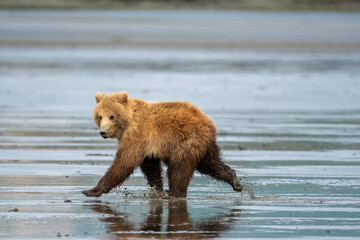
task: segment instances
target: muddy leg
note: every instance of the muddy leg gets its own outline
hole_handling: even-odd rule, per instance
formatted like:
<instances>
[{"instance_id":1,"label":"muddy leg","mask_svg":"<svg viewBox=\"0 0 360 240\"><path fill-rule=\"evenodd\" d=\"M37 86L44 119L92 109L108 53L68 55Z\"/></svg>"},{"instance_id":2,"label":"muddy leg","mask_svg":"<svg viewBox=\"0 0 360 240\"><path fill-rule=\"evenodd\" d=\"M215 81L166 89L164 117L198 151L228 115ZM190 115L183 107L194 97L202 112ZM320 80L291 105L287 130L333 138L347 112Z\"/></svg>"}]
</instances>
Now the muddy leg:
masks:
<instances>
[{"instance_id":1,"label":"muddy leg","mask_svg":"<svg viewBox=\"0 0 360 240\"><path fill-rule=\"evenodd\" d=\"M235 171L225 164L221 159L220 153L220 149L215 141L209 143L207 151L205 156L201 162L197 165L196 169L202 174L207 175L217 180L225 182L231 185L236 192L241 192L243 188L238 179Z\"/></svg>"},{"instance_id":2,"label":"muddy leg","mask_svg":"<svg viewBox=\"0 0 360 240\"><path fill-rule=\"evenodd\" d=\"M138 156L130 154L126 152L122 153L119 150L116 155L115 159L111 166L106 173L100 180L96 186L92 190L83 191L82 193L89 197L100 197L103 193L107 193L113 188L117 186L122 184L133 172L135 168L139 165L141 160Z\"/></svg>"},{"instance_id":3,"label":"muddy leg","mask_svg":"<svg viewBox=\"0 0 360 240\"><path fill-rule=\"evenodd\" d=\"M168 168L169 190L169 195L173 197L181 198L185 198L187 195L187 189L194 172L194 168L187 166L184 163L180 164L176 164L172 163L174 164L169 164Z\"/></svg>"},{"instance_id":4,"label":"muddy leg","mask_svg":"<svg viewBox=\"0 0 360 240\"><path fill-rule=\"evenodd\" d=\"M147 179L150 186L155 188L155 190L159 191L163 191L162 169L160 159L146 157L140 167L142 171L145 175Z\"/></svg>"},{"instance_id":5,"label":"muddy leg","mask_svg":"<svg viewBox=\"0 0 360 240\"><path fill-rule=\"evenodd\" d=\"M102 177L98 183L93 189L85 191L82 191L82 193L89 197L100 197L103 193L107 193L113 188L121 184L133 173L135 167L123 169L122 170L117 172L114 169L118 168L113 164L109 169L106 174Z\"/></svg>"},{"instance_id":6,"label":"muddy leg","mask_svg":"<svg viewBox=\"0 0 360 240\"><path fill-rule=\"evenodd\" d=\"M196 169L202 174L207 175L216 179L227 183L231 185L235 191L240 192L241 192L243 187L242 186L239 181L236 175L236 172L220 160L212 160L204 159L203 161L199 163Z\"/></svg>"}]
</instances>

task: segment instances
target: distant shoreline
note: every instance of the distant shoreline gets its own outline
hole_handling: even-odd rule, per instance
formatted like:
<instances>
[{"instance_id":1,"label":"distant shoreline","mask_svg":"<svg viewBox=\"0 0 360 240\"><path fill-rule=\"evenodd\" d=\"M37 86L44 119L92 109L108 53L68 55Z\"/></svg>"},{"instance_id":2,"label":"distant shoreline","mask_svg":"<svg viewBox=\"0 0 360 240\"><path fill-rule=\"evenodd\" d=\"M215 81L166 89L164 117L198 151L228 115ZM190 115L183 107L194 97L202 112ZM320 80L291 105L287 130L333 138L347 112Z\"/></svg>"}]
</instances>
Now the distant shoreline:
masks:
<instances>
[{"instance_id":1,"label":"distant shoreline","mask_svg":"<svg viewBox=\"0 0 360 240\"><path fill-rule=\"evenodd\" d=\"M339 1L325 0L302 0L298 1L294 0L246 0L242 1L230 0L167 0L168 1L162 0L131 0L74 0L70 1L64 0L19 0L15 1L11 0L2 0L0 3L0 9L174 9L201 9L238 10L251 10L274 11L360 11L360 0L343 0Z\"/></svg>"}]
</instances>

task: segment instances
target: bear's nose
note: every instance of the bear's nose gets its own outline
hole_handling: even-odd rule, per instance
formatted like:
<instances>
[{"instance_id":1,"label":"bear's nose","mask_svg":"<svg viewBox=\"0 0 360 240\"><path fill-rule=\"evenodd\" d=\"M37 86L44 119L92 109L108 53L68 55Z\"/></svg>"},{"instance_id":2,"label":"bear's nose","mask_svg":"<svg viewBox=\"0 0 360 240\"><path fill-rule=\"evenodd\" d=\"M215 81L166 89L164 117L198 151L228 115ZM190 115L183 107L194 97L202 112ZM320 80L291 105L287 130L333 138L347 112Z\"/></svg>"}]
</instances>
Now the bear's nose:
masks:
<instances>
[{"instance_id":1,"label":"bear's nose","mask_svg":"<svg viewBox=\"0 0 360 240\"><path fill-rule=\"evenodd\" d=\"M106 132L102 132L101 130L100 135L102 136L106 135Z\"/></svg>"}]
</instances>

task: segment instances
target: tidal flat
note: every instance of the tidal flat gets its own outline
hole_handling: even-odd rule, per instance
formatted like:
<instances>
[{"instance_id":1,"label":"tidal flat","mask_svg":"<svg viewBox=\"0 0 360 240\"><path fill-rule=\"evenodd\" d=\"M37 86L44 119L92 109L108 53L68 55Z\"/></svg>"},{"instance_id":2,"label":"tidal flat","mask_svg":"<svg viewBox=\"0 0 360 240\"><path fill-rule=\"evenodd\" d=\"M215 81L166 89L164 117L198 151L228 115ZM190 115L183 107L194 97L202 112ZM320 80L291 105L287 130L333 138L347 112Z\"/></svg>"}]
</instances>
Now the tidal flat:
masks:
<instances>
[{"instance_id":1,"label":"tidal flat","mask_svg":"<svg viewBox=\"0 0 360 240\"><path fill-rule=\"evenodd\" d=\"M356 13L312 12L172 11L38 10L0 10L0 239L53 239L57 238L88 239L269 239L276 238L299 239L357 239L360 234L360 40L360 15ZM234 192L231 187L196 173L189 187L187 200L152 199L146 180L138 168L122 186L99 198L86 198L80 191L93 187L112 163L117 145L116 140L102 140L92 118L96 92L116 92L125 90L132 97L153 101L187 100L199 106L213 119L218 128L218 142L221 147L224 161L237 171L246 190L242 194Z\"/></svg>"}]
</instances>

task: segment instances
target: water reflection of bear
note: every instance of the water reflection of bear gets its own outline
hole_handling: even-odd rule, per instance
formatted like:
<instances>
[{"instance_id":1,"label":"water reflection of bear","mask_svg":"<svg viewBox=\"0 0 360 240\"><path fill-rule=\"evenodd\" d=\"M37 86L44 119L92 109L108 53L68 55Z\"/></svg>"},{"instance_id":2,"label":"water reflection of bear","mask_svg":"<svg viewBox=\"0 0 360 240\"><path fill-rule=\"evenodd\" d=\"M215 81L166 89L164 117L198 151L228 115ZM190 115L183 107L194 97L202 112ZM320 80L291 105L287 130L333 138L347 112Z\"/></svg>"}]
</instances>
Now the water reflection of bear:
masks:
<instances>
[{"instance_id":1,"label":"water reflection of bear","mask_svg":"<svg viewBox=\"0 0 360 240\"><path fill-rule=\"evenodd\" d=\"M235 223L236 217L240 215L240 209L233 209L229 212L222 212L217 215L203 219L201 222L193 222L190 217L187 208L187 200L172 200L168 201L160 200L149 200L149 211L141 226L143 227L137 227L138 222L130 222L131 214L120 212L111 208L111 207L100 202L89 206L98 213L104 214L102 221L106 222L110 232L120 239L133 238L145 238L168 239L174 238L189 239L201 239L216 238L225 231L230 230ZM164 207L168 206L168 217L164 213ZM166 225L166 229L162 228L165 223ZM167 219L167 223L162 221Z\"/></svg>"}]
</instances>

